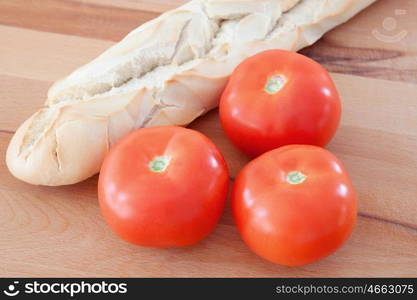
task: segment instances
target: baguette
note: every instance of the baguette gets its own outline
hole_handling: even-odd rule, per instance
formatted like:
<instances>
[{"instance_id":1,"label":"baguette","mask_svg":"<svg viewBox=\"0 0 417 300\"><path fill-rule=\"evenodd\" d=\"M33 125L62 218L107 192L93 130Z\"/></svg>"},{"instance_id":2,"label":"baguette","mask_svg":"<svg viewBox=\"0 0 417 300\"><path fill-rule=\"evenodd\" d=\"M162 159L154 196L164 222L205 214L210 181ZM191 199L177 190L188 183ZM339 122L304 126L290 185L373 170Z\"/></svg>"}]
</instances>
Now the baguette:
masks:
<instances>
[{"instance_id":1,"label":"baguette","mask_svg":"<svg viewBox=\"0 0 417 300\"><path fill-rule=\"evenodd\" d=\"M23 123L16 132L9 145L6 158L8 168L15 177L32 184L53 186L77 183L99 172L102 161L111 146L134 129L142 127L169 125L186 125L218 105L220 95L233 69L244 59L261 51L276 48L296 51L317 41L324 33L347 20L376 0L195 0L168 12L130 32L124 39L110 48L91 62L75 71L64 79L55 83L49 90L45 106Z\"/></svg>"}]
</instances>

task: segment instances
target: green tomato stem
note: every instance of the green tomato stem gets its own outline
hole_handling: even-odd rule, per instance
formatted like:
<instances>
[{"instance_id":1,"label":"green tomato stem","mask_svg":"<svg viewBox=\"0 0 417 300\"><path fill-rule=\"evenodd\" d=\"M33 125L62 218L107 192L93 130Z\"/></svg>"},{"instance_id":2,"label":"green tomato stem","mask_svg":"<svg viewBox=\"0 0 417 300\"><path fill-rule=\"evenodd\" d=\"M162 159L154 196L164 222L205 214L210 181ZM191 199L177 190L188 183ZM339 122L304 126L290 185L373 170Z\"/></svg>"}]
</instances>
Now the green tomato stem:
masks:
<instances>
[{"instance_id":1,"label":"green tomato stem","mask_svg":"<svg viewBox=\"0 0 417 300\"><path fill-rule=\"evenodd\" d=\"M170 163L170 158L164 156L155 157L155 158L149 162L148 166L150 170L151 171L155 173L163 173L168 167Z\"/></svg>"},{"instance_id":2,"label":"green tomato stem","mask_svg":"<svg viewBox=\"0 0 417 300\"><path fill-rule=\"evenodd\" d=\"M289 172L287 175L286 181L290 184L296 185L299 184L303 183L307 178L307 176L301 172L299 171L291 171L293 172Z\"/></svg>"},{"instance_id":3,"label":"green tomato stem","mask_svg":"<svg viewBox=\"0 0 417 300\"><path fill-rule=\"evenodd\" d=\"M266 83L264 88L265 92L271 95L273 95L277 93L284 87L287 82L286 77L282 75L276 75L269 77Z\"/></svg>"}]
</instances>

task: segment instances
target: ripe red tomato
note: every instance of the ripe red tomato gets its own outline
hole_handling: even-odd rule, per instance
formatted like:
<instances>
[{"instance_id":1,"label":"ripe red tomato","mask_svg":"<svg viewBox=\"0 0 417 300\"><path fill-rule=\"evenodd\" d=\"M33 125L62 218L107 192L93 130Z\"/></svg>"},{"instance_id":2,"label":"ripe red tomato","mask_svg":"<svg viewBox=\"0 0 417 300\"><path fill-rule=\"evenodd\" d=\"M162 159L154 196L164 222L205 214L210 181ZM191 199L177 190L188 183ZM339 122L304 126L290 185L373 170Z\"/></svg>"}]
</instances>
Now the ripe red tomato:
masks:
<instances>
[{"instance_id":1,"label":"ripe red tomato","mask_svg":"<svg viewBox=\"0 0 417 300\"><path fill-rule=\"evenodd\" d=\"M334 135L340 121L341 105L338 93L328 72L320 65L314 61L298 53L280 50L269 50L249 58L240 64L233 73L221 98L220 105L220 117L222 125L227 135L238 148L249 156L257 156L267 151L289 144L308 144L320 146L325 146Z\"/></svg>"},{"instance_id":2,"label":"ripe red tomato","mask_svg":"<svg viewBox=\"0 0 417 300\"><path fill-rule=\"evenodd\" d=\"M303 145L290 145L265 153L248 164L237 176L232 193L232 210L239 231L246 244L256 253L265 259L281 265L296 266L314 262L332 253L344 243L350 235L356 219L357 211L357 206L355 193L347 173L340 161L328 151L317 146Z\"/></svg>"},{"instance_id":3,"label":"ripe red tomato","mask_svg":"<svg viewBox=\"0 0 417 300\"><path fill-rule=\"evenodd\" d=\"M138 245L156 247L174 247L194 244L209 234L218 222L224 208L228 189L228 171L225 161L216 146L204 135L194 130L178 127L155 127L140 129L133 132L114 146L106 157L101 169L98 186L99 202L103 216L112 230L125 240Z\"/></svg>"}]
</instances>

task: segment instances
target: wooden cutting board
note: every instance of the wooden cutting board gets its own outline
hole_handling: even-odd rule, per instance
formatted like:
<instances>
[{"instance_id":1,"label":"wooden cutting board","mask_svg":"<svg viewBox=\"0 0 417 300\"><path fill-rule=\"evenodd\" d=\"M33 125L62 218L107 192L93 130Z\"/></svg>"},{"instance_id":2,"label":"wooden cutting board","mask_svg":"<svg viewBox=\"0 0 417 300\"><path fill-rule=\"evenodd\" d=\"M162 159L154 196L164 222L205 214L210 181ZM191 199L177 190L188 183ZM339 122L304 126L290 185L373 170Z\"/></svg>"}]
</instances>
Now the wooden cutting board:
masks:
<instances>
[{"instance_id":1,"label":"wooden cutting board","mask_svg":"<svg viewBox=\"0 0 417 300\"><path fill-rule=\"evenodd\" d=\"M52 188L32 186L19 181L11 176L4 163L6 147L18 125L43 104L48 87L53 82L96 56L138 25L183 2L163 0L71 0L0 0L0 254L0 276L134 276L141 277L180 276L184 277L273 276L313 276L318 277L341 276L417 276L417 9L417 0L381 0L347 23L328 33L319 43L302 51L322 63L330 70L343 99L344 111L342 125L329 147L347 166L359 195L359 216L356 228L350 240L336 253L317 263L297 268L281 267L264 261L249 251L239 237L228 208L214 232L206 239L195 246L179 249L151 249L129 245L115 236L105 224L98 209L96 190L97 176L74 186ZM226 157L231 171L232 179L248 160L227 141L219 125L217 110L192 123L191 127L202 131L215 141Z\"/></svg>"}]
</instances>

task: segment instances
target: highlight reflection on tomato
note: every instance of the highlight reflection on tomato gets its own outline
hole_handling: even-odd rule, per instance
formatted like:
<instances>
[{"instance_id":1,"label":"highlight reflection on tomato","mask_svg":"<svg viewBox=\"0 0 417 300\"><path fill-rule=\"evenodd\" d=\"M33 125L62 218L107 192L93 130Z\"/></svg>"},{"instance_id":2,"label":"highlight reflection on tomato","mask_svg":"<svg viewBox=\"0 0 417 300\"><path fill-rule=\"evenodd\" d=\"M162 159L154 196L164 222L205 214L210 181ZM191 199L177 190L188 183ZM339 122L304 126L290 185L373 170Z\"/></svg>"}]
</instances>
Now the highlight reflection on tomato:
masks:
<instances>
[{"instance_id":1,"label":"highlight reflection on tomato","mask_svg":"<svg viewBox=\"0 0 417 300\"><path fill-rule=\"evenodd\" d=\"M256 253L265 259L281 265L296 266L314 262L332 253L344 243L351 234L357 216L357 203L355 193L348 175L343 165L333 154L326 150L316 146L290 145L265 153L251 162L239 173L234 184L232 195L232 211L241 236L245 243Z\"/></svg>"},{"instance_id":2,"label":"highlight reflection on tomato","mask_svg":"<svg viewBox=\"0 0 417 300\"><path fill-rule=\"evenodd\" d=\"M282 146L292 144L308 144L320 146L325 146L333 137L340 121L341 111L341 105L338 93L328 72L318 63L298 53L281 50L270 50L258 54L242 62L233 73L221 98L220 105L220 117L222 125L228 137L239 149L248 155L253 157Z\"/></svg>"},{"instance_id":3,"label":"highlight reflection on tomato","mask_svg":"<svg viewBox=\"0 0 417 300\"><path fill-rule=\"evenodd\" d=\"M106 221L112 230L125 240L138 245L157 247L174 247L191 245L202 239L212 231L222 214L225 204L229 180L227 166L217 147L204 135L196 131L180 127L155 127L140 129L130 134L113 147L105 159L100 173L98 190L101 210Z\"/></svg>"}]
</instances>

